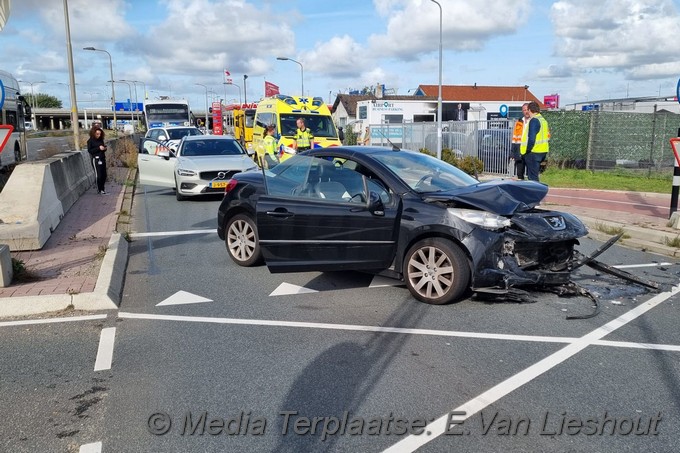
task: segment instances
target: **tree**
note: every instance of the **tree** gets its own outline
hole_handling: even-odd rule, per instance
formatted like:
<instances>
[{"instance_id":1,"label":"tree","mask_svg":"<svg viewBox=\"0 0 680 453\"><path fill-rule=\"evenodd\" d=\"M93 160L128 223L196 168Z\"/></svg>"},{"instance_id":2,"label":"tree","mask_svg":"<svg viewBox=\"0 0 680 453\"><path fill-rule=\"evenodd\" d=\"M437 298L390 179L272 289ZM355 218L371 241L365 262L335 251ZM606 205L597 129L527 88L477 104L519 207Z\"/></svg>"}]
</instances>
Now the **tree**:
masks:
<instances>
[{"instance_id":1,"label":"tree","mask_svg":"<svg viewBox=\"0 0 680 453\"><path fill-rule=\"evenodd\" d=\"M24 95L30 105L35 106L39 108L63 108L62 102L54 96L43 93L35 93L35 100L31 94Z\"/></svg>"}]
</instances>

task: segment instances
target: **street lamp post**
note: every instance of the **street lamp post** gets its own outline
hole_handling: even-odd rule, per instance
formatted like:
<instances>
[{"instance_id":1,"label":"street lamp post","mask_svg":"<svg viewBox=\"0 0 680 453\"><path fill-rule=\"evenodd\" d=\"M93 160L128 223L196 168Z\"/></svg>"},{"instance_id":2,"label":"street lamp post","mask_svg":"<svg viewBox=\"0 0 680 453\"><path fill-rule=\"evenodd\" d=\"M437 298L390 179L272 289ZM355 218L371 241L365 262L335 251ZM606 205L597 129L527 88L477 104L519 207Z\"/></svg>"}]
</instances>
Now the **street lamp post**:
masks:
<instances>
[{"instance_id":1,"label":"street lamp post","mask_svg":"<svg viewBox=\"0 0 680 453\"><path fill-rule=\"evenodd\" d=\"M71 105L70 110L70 115L71 119L75 151L80 151L79 121L76 97L75 76L73 61L69 19L68 8L68 4L67 0L63 0L65 24L65 31L67 50L67 57L70 83L69 87L70 101Z\"/></svg>"},{"instance_id":2,"label":"street lamp post","mask_svg":"<svg viewBox=\"0 0 680 453\"><path fill-rule=\"evenodd\" d=\"M442 8L440 3L435 0L430 0L439 7L439 73L438 94L437 117L437 158L441 160L442 144Z\"/></svg>"},{"instance_id":3,"label":"street lamp post","mask_svg":"<svg viewBox=\"0 0 680 453\"><path fill-rule=\"evenodd\" d=\"M128 104L133 124L134 124L135 118L134 112L132 108L132 92L131 83L127 81L121 80L119 80L115 82L124 83L128 86L129 92L129 100Z\"/></svg>"},{"instance_id":4,"label":"street lamp post","mask_svg":"<svg viewBox=\"0 0 680 453\"><path fill-rule=\"evenodd\" d=\"M207 134L208 122L208 88L205 84L196 83L195 85L201 86L205 88L205 124L206 132Z\"/></svg>"},{"instance_id":5,"label":"street lamp post","mask_svg":"<svg viewBox=\"0 0 680 453\"><path fill-rule=\"evenodd\" d=\"M239 92L239 104L241 104L242 99L241 92L241 88L239 85L229 82L222 82L226 85L231 85L235 86L238 88ZM226 88L226 86L225 85L225 90Z\"/></svg>"},{"instance_id":6,"label":"street lamp post","mask_svg":"<svg viewBox=\"0 0 680 453\"><path fill-rule=\"evenodd\" d=\"M120 80L122 81L131 83L134 85L135 101L135 106L134 110L137 114L137 126L139 122L139 120L138 99L136 85L136 83L142 83L143 85L143 82L131 80L130 81L124 80Z\"/></svg>"},{"instance_id":7,"label":"street lamp post","mask_svg":"<svg viewBox=\"0 0 680 453\"><path fill-rule=\"evenodd\" d=\"M291 61L298 64L300 66L301 72L301 90L302 90L301 94L304 98L304 74L303 65L299 62L291 58L285 57L277 57L277 60L286 61Z\"/></svg>"},{"instance_id":8,"label":"street lamp post","mask_svg":"<svg viewBox=\"0 0 680 453\"><path fill-rule=\"evenodd\" d=\"M30 81L17 80L20 82L29 84L31 89L31 98L32 120L34 129L36 128L35 119L35 113L34 111L36 107L37 109L37 104L34 93L33 86L35 84L46 83L45 81L29 82Z\"/></svg>"},{"instance_id":9,"label":"street lamp post","mask_svg":"<svg viewBox=\"0 0 680 453\"><path fill-rule=\"evenodd\" d=\"M112 97L111 98L111 104L113 112L113 121L114 125L113 126L114 132L117 137L117 120L115 104L115 85L114 81L112 59L111 55L108 51L101 49L97 49L93 47L86 47L82 50L94 51L98 51L106 53L108 55L110 64L110 76Z\"/></svg>"},{"instance_id":10,"label":"street lamp post","mask_svg":"<svg viewBox=\"0 0 680 453\"><path fill-rule=\"evenodd\" d=\"M248 75L244 74L243 79L243 83L244 99L244 103L247 104L247 96L246 81L248 77Z\"/></svg>"}]
</instances>

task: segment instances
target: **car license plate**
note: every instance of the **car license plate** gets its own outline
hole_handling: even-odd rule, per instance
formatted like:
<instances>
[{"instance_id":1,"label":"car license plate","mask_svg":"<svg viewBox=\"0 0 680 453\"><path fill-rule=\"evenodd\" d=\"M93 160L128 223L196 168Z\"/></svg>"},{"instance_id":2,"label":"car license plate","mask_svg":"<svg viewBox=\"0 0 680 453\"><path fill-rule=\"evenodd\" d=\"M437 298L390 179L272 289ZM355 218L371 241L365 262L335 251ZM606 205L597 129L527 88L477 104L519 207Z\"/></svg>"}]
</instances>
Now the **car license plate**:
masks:
<instances>
[{"instance_id":1,"label":"car license plate","mask_svg":"<svg viewBox=\"0 0 680 453\"><path fill-rule=\"evenodd\" d=\"M211 188L226 188L228 184L228 181L212 181L211 184Z\"/></svg>"}]
</instances>

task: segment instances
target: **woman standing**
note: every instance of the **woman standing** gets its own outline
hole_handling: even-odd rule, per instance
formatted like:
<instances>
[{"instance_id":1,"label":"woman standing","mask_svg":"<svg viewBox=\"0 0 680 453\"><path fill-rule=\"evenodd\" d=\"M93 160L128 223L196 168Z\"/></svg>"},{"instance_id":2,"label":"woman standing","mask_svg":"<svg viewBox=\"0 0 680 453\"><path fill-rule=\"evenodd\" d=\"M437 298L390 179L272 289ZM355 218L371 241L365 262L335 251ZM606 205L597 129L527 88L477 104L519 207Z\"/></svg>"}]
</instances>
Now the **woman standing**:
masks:
<instances>
[{"instance_id":1,"label":"woman standing","mask_svg":"<svg viewBox=\"0 0 680 453\"><path fill-rule=\"evenodd\" d=\"M104 131L100 128L95 126L90 131L90 137L87 142L88 151L91 157L91 161L95 172L95 178L97 189L99 194L106 195L105 184L107 177L105 153L108 148L104 142Z\"/></svg>"}]
</instances>

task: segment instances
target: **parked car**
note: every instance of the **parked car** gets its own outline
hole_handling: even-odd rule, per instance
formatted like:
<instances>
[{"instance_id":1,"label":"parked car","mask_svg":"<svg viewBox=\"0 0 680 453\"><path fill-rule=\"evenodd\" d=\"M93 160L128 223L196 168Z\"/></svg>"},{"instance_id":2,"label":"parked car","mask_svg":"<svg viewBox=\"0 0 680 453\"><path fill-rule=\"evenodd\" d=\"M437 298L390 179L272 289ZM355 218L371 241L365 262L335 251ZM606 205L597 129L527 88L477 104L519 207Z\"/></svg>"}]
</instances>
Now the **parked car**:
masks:
<instances>
[{"instance_id":1,"label":"parked car","mask_svg":"<svg viewBox=\"0 0 680 453\"><path fill-rule=\"evenodd\" d=\"M442 304L459 299L468 288L503 292L512 286L567 283L575 243L588 232L582 222L571 214L535 208L547 193L547 186L533 181L495 180L481 183L449 164L418 152L373 147L353 146L311 150L297 155L267 171L245 172L235 175L227 185L226 194L218 210L218 235L225 243L229 257L240 266L253 266L263 259L271 272L359 270L379 273L403 279L415 298L430 304Z\"/></svg>"},{"instance_id":2,"label":"parked car","mask_svg":"<svg viewBox=\"0 0 680 453\"><path fill-rule=\"evenodd\" d=\"M512 130L504 128L497 129L481 129L476 131L474 137L476 144L479 158L484 162L484 172L507 175L512 141Z\"/></svg>"},{"instance_id":3,"label":"parked car","mask_svg":"<svg viewBox=\"0 0 680 453\"><path fill-rule=\"evenodd\" d=\"M164 127L150 128L146 133L144 138L150 138L161 142L165 141L169 142L167 146L172 150L176 150L181 139L186 136L202 135L202 133L197 127L173 126L171 127ZM143 148L140 141L140 149L143 153Z\"/></svg>"},{"instance_id":4,"label":"parked car","mask_svg":"<svg viewBox=\"0 0 680 453\"><path fill-rule=\"evenodd\" d=\"M257 168L254 162L240 143L232 137L222 136L191 135L183 137L176 152L170 149L165 142L148 138L142 139L142 151L138 156L139 180L141 184L175 188L177 201L191 196L214 193L222 193L233 175L246 170Z\"/></svg>"}]
</instances>

